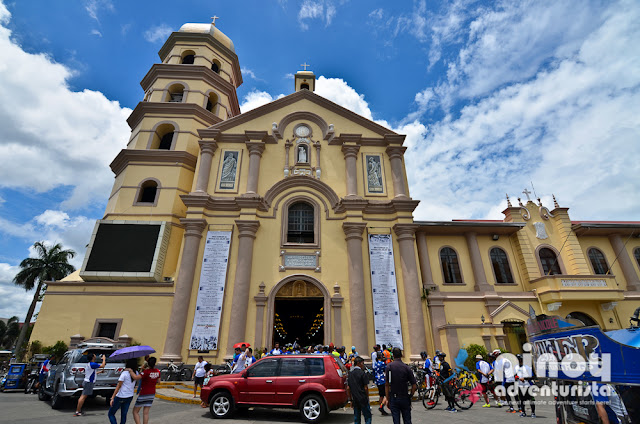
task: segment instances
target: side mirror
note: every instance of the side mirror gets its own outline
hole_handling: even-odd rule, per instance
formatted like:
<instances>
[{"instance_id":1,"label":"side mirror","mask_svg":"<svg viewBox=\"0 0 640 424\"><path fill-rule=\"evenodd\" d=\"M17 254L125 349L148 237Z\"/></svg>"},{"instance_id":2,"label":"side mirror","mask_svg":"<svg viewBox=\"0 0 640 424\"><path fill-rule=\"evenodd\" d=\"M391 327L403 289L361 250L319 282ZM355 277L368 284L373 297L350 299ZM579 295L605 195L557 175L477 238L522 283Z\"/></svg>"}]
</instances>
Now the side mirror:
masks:
<instances>
[{"instance_id":1,"label":"side mirror","mask_svg":"<svg viewBox=\"0 0 640 424\"><path fill-rule=\"evenodd\" d=\"M248 377L247 373L248 375L248 372L246 370L242 372L242 377L246 379Z\"/></svg>"}]
</instances>

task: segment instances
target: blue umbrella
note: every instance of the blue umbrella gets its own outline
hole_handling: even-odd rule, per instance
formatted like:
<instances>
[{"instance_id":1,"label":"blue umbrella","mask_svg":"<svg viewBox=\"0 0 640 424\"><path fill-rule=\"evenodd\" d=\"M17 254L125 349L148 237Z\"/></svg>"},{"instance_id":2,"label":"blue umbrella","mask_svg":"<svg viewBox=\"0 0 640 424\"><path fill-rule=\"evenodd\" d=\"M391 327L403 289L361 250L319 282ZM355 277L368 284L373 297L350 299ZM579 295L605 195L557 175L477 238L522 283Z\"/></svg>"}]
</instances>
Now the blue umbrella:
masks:
<instances>
[{"instance_id":1,"label":"blue umbrella","mask_svg":"<svg viewBox=\"0 0 640 424\"><path fill-rule=\"evenodd\" d=\"M113 359L127 359L143 357L151 354L157 352L149 346L143 345L145 346L131 346L120 349L115 351L109 357Z\"/></svg>"}]
</instances>

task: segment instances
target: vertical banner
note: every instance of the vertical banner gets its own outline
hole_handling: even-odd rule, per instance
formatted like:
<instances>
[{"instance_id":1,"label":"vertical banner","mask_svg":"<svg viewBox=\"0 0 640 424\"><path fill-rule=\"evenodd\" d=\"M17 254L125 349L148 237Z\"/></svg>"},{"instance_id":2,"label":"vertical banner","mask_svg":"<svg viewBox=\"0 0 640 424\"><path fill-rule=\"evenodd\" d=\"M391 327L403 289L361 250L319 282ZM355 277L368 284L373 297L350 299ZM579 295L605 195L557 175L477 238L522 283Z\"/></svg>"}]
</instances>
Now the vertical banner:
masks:
<instances>
[{"instance_id":1,"label":"vertical banner","mask_svg":"<svg viewBox=\"0 0 640 424\"><path fill-rule=\"evenodd\" d=\"M396 278L392 239L391 234L368 234L370 262L373 306L376 344L391 344L395 347L403 349L403 345Z\"/></svg>"},{"instance_id":2,"label":"vertical banner","mask_svg":"<svg viewBox=\"0 0 640 424\"><path fill-rule=\"evenodd\" d=\"M218 343L219 331L226 280L232 231L208 231L204 250L195 312L189 349L206 350L218 350Z\"/></svg>"}]
</instances>

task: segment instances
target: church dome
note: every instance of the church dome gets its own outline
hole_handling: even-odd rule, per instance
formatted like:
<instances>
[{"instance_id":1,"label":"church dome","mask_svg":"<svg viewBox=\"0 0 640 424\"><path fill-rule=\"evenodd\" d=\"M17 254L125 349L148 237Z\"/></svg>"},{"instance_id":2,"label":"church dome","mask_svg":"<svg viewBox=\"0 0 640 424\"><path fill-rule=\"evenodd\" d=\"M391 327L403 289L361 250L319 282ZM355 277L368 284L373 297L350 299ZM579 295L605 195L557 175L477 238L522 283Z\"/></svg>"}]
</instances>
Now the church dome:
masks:
<instances>
[{"instance_id":1,"label":"church dome","mask_svg":"<svg viewBox=\"0 0 640 424\"><path fill-rule=\"evenodd\" d=\"M190 23L185 23L179 30L179 32L197 33L206 34L210 34L217 40L230 50L235 53L235 49L232 40L212 24Z\"/></svg>"}]
</instances>

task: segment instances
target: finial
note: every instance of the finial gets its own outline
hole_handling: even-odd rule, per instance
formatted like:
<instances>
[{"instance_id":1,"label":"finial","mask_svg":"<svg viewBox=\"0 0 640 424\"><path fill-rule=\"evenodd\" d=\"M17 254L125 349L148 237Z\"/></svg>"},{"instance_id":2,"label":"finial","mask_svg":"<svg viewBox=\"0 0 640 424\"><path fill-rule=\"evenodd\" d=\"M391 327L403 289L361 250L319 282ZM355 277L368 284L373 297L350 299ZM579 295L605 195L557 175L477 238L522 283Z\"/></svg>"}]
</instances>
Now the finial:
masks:
<instances>
[{"instance_id":1,"label":"finial","mask_svg":"<svg viewBox=\"0 0 640 424\"><path fill-rule=\"evenodd\" d=\"M216 26L216 20L220 18L214 15L215 16L211 17L212 21L212 25L215 26Z\"/></svg>"},{"instance_id":2,"label":"finial","mask_svg":"<svg viewBox=\"0 0 640 424\"><path fill-rule=\"evenodd\" d=\"M529 194L531 194L531 191L529 191L525 188L522 193L526 195L527 199L527 201L530 201L531 200Z\"/></svg>"},{"instance_id":3,"label":"finial","mask_svg":"<svg viewBox=\"0 0 640 424\"><path fill-rule=\"evenodd\" d=\"M512 207L508 193L506 194L507 204L507 205L509 208Z\"/></svg>"},{"instance_id":4,"label":"finial","mask_svg":"<svg viewBox=\"0 0 640 424\"><path fill-rule=\"evenodd\" d=\"M542 207L542 203L540 198L539 197L537 198L538 204L538 205Z\"/></svg>"},{"instance_id":5,"label":"finial","mask_svg":"<svg viewBox=\"0 0 640 424\"><path fill-rule=\"evenodd\" d=\"M555 208L559 208L559 205L555 197L556 196L552 194L554 205Z\"/></svg>"},{"instance_id":6,"label":"finial","mask_svg":"<svg viewBox=\"0 0 640 424\"><path fill-rule=\"evenodd\" d=\"M522 202L520 197L517 198L519 205L520 206L522 206L520 207L524 206L522 203Z\"/></svg>"},{"instance_id":7,"label":"finial","mask_svg":"<svg viewBox=\"0 0 640 424\"><path fill-rule=\"evenodd\" d=\"M304 71L306 71L308 66L309 67L311 66L307 64L306 65L306 61L305 63L300 65L300 66L304 67Z\"/></svg>"}]
</instances>

